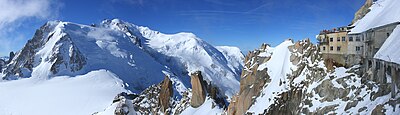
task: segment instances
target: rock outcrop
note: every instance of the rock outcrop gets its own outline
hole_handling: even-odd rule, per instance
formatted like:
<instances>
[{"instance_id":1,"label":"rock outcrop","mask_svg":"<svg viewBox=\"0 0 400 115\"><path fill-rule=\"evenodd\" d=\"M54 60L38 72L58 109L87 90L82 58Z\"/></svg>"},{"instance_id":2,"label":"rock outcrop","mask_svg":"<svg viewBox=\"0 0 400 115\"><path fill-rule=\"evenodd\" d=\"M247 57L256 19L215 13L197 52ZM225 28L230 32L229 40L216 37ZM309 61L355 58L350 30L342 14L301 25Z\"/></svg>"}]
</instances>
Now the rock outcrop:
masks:
<instances>
[{"instance_id":1,"label":"rock outcrop","mask_svg":"<svg viewBox=\"0 0 400 115\"><path fill-rule=\"evenodd\" d=\"M259 71L257 69L259 65L260 64L267 61L271 58L268 50L270 50L268 44L262 44L261 48L258 50L249 52L245 58L245 62L244 69L242 72L240 82L240 90L238 94L233 97L231 102L228 108L228 114L235 115L240 115L244 114L254 101L255 101L253 97L258 96L265 83L270 81L269 77L267 73L267 69L266 69ZM266 55L260 55L260 53L266 53Z\"/></svg>"},{"instance_id":2,"label":"rock outcrop","mask_svg":"<svg viewBox=\"0 0 400 115\"><path fill-rule=\"evenodd\" d=\"M136 97L137 95L132 94L128 94L124 92L123 92L119 94L114 98L113 103L117 105L114 111L114 114L117 115L136 115L135 111L133 109L132 99Z\"/></svg>"},{"instance_id":3,"label":"rock outcrop","mask_svg":"<svg viewBox=\"0 0 400 115\"><path fill-rule=\"evenodd\" d=\"M15 53L14 52L10 52L9 55L9 57L7 58L9 58L6 62L7 64L11 62L11 60L15 57Z\"/></svg>"},{"instance_id":4,"label":"rock outcrop","mask_svg":"<svg viewBox=\"0 0 400 115\"><path fill-rule=\"evenodd\" d=\"M191 74L192 94L192 96L190 101L190 105L195 108L200 106L204 103L206 96L206 84L203 79L203 77L200 71L197 71Z\"/></svg>"},{"instance_id":5,"label":"rock outcrop","mask_svg":"<svg viewBox=\"0 0 400 115\"><path fill-rule=\"evenodd\" d=\"M165 113L166 114L168 114L167 110L169 107L170 103L170 99L173 95L173 89L172 82L167 75L162 82L161 84L161 88L160 92L159 101L161 105L161 111Z\"/></svg>"},{"instance_id":6,"label":"rock outcrop","mask_svg":"<svg viewBox=\"0 0 400 115\"><path fill-rule=\"evenodd\" d=\"M372 6L374 0L366 0L365 4L355 13L354 18L355 19L353 19L351 24L353 24L357 21L363 18L370 10L369 8Z\"/></svg>"}]
</instances>

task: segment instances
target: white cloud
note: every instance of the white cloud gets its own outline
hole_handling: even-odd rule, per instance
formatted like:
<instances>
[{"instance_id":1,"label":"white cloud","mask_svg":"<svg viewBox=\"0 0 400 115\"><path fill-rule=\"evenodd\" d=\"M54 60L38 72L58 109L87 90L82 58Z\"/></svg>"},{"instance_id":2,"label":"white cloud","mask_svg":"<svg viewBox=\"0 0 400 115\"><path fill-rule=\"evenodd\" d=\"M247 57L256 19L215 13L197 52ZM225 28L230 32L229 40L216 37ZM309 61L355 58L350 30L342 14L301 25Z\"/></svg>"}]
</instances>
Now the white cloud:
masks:
<instances>
[{"instance_id":1,"label":"white cloud","mask_svg":"<svg viewBox=\"0 0 400 115\"><path fill-rule=\"evenodd\" d=\"M57 5L56 2L59 0L0 0L0 56L7 55L9 51L14 50L19 50L24 43L20 43L25 41L30 38L24 38L32 35L27 35L20 31L21 28L25 28L31 26L38 25L34 23L44 23L40 21L52 19L58 16L58 12L61 5ZM35 28L31 30L31 31L35 31Z\"/></svg>"},{"instance_id":2,"label":"white cloud","mask_svg":"<svg viewBox=\"0 0 400 115\"><path fill-rule=\"evenodd\" d=\"M51 8L51 0L0 0L0 27L3 27L9 24L23 19L32 18L44 19L50 17L51 13L53 12Z\"/></svg>"}]
</instances>

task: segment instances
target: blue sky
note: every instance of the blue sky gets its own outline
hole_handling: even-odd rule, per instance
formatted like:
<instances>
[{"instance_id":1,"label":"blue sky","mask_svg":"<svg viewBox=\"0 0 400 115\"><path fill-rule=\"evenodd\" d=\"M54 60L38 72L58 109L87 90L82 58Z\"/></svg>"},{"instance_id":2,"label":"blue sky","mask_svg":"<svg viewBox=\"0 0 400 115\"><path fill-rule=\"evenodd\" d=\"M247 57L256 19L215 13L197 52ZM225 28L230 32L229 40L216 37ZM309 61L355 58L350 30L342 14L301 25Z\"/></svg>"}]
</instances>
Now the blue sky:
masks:
<instances>
[{"instance_id":1,"label":"blue sky","mask_svg":"<svg viewBox=\"0 0 400 115\"><path fill-rule=\"evenodd\" d=\"M0 44L0 55L6 55L10 51L16 51L21 49L28 39L31 39L36 29L49 20L59 20L87 24L98 23L105 19L118 18L139 25L146 26L152 29L165 33L191 32L209 43L213 45L223 45L236 46L240 48L244 51L252 50L259 47L263 43L268 43L274 46L288 38L292 38L298 40L305 38L309 38L315 41L315 36L321 29L329 29L335 27L348 25L351 21L356 11L361 7L365 0L37 0L33 1L27 0L0 0L0 4L8 4L6 8L0 8Z\"/></svg>"}]
</instances>

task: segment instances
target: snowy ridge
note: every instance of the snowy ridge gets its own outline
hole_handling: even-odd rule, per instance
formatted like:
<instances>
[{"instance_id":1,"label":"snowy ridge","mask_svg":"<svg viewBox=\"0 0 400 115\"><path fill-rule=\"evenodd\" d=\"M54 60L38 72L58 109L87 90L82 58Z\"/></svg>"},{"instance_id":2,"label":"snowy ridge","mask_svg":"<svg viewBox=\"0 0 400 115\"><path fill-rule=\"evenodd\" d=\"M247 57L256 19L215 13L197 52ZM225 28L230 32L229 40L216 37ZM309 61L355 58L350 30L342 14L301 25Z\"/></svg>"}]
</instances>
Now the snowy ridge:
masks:
<instances>
[{"instance_id":1,"label":"snowy ridge","mask_svg":"<svg viewBox=\"0 0 400 115\"><path fill-rule=\"evenodd\" d=\"M351 31L349 34L352 34L361 33L370 29L382 26L393 23L397 23L400 22L400 8L397 6L400 6L400 1L398 0L379 0L375 2L374 3L370 8L371 11L367 13L364 17L356 22L356 23L352 25L355 26Z\"/></svg>"},{"instance_id":2,"label":"snowy ridge","mask_svg":"<svg viewBox=\"0 0 400 115\"><path fill-rule=\"evenodd\" d=\"M271 58L268 62L262 64L256 69L259 70L268 69L268 74L270 77L271 81L268 85L268 82L261 93L261 96L257 98L254 104L250 107L248 111L253 113L256 114L262 114L264 111L264 109L269 107L274 102L268 101L268 100L275 97L280 93L277 92L284 92L288 90L288 84L280 85L281 80L282 81L288 81L287 78L289 74L291 74L292 69L296 67L290 62L290 57L291 53L288 48L290 46L294 45L292 40L287 40L275 47L272 53Z\"/></svg>"}]
</instances>

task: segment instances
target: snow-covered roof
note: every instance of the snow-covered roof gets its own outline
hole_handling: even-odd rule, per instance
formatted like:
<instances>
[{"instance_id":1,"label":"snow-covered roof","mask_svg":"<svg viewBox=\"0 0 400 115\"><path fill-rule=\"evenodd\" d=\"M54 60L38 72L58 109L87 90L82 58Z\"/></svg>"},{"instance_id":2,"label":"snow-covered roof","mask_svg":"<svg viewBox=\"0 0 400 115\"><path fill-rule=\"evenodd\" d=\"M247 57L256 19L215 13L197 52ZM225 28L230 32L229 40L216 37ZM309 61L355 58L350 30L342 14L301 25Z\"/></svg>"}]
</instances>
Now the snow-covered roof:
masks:
<instances>
[{"instance_id":1,"label":"snow-covered roof","mask_svg":"<svg viewBox=\"0 0 400 115\"><path fill-rule=\"evenodd\" d=\"M398 48L400 45L400 25L398 25L394 30L392 34L389 36L380 49L374 56L375 59L380 59L385 61L392 62L398 64L400 64L400 51Z\"/></svg>"},{"instance_id":2,"label":"snow-covered roof","mask_svg":"<svg viewBox=\"0 0 400 115\"><path fill-rule=\"evenodd\" d=\"M349 34L354 34L361 33L370 29L382 26L400 21L400 0L378 0L370 7L371 11L365 15L366 16L359 20L353 25L355 26L351 31Z\"/></svg>"}]
</instances>

